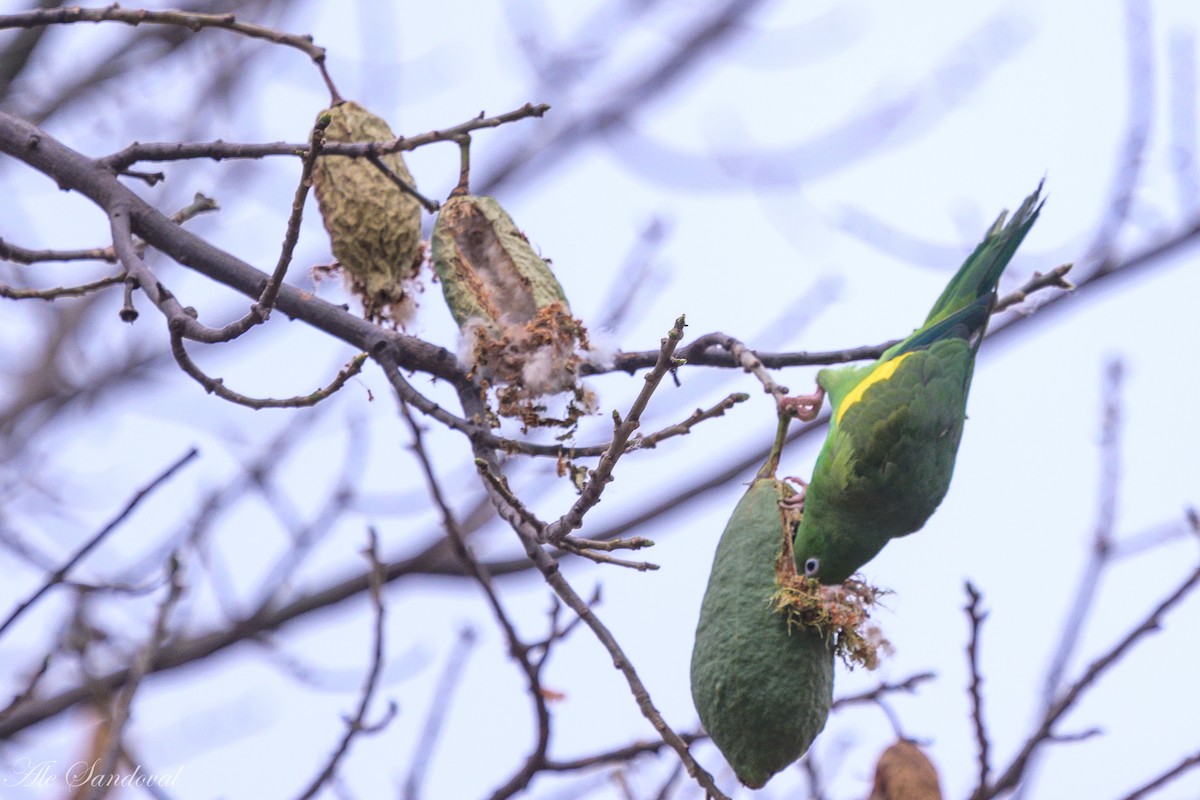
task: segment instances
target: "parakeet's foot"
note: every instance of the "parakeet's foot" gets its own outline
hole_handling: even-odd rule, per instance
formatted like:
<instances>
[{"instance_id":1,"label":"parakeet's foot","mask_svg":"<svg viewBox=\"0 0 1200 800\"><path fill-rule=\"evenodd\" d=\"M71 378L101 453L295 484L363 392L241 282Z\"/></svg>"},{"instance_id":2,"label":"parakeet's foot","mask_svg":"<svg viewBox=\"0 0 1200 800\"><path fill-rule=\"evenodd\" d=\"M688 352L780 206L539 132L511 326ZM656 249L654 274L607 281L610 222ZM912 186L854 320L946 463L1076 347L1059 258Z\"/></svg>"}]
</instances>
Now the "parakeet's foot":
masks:
<instances>
[{"instance_id":1,"label":"parakeet's foot","mask_svg":"<svg viewBox=\"0 0 1200 800\"><path fill-rule=\"evenodd\" d=\"M785 482L793 484L797 487L795 493L790 496L779 501L781 507L791 511L800 512L803 510L808 483L799 477L793 476L789 476L782 478Z\"/></svg>"},{"instance_id":2,"label":"parakeet's foot","mask_svg":"<svg viewBox=\"0 0 1200 800\"><path fill-rule=\"evenodd\" d=\"M818 386L817 390L811 394L807 395L786 396L779 399L778 407L781 414L791 414L801 421L806 422L815 419L821 408L826 393L823 387Z\"/></svg>"}]
</instances>

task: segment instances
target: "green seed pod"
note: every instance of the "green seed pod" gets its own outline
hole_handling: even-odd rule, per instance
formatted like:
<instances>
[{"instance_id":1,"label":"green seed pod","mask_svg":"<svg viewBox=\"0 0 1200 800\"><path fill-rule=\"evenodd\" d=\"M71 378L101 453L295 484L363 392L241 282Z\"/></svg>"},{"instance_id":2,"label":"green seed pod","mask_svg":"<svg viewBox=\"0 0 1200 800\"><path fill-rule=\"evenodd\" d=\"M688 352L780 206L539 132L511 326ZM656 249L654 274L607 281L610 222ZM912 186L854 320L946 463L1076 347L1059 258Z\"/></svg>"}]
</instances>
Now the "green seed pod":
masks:
<instances>
[{"instance_id":1,"label":"green seed pod","mask_svg":"<svg viewBox=\"0 0 1200 800\"><path fill-rule=\"evenodd\" d=\"M524 235L494 198L484 196L460 195L451 198L441 207L432 236L433 261L450 311L461 329L472 320L507 327L529 324L540 310L554 303L560 303L565 311L570 312L563 290L544 259L538 256Z\"/></svg>"},{"instance_id":2,"label":"green seed pod","mask_svg":"<svg viewBox=\"0 0 1200 800\"><path fill-rule=\"evenodd\" d=\"M778 560L791 526L786 524L778 502L793 493L787 485L773 478L756 478L735 509L719 542L702 606L691 663L692 696L703 725L734 770L741 783L759 789L775 774L802 756L825 725L832 701L834 655L831 643L818 629L789 626L786 615L773 611Z\"/></svg>"},{"instance_id":3,"label":"green seed pod","mask_svg":"<svg viewBox=\"0 0 1200 800\"><path fill-rule=\"evenodd\" d=\"M410 288L406 284L418 275L423 256L421 244L421 207L417 200L399 187L367 159L321 155L313 168L313 186L334 254L348 276L352 291L362 300L365 317L374 321L390 320L402 324L414 309ZM351 101L344 101L326 111L332 118L325 135L328 142L386 141L396 138L386 121ZM382 155L380 160L411 186L416 187L400 153Z\"/></svg>"}]
</instances>

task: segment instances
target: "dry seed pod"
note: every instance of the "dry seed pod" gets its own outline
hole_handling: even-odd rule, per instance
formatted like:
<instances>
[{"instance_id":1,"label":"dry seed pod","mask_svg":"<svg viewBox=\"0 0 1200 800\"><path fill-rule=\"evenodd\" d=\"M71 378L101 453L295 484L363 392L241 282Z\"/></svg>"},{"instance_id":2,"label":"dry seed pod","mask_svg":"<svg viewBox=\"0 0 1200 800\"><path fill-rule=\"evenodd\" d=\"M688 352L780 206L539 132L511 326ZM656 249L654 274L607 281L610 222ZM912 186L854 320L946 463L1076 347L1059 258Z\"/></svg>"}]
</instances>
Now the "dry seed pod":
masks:
<instances>
[{"instance_id":1,"label":"dry seed pod","mask_svg":"<svg viewBox=\"0 0 1200 800\"><path fill-rule=\"evenodd\" d=\"M362 300L365 317L373 321L390 321L402 324L413 312L412 288L405 284L417 276L422 259L421 236L421 207L417 200L398 186L366 159L337 156L320 156L313 169L313 186L324 222L331 239L333 254L346 272L353 292ZM353 102L345 100L326 111L332 118L325 135L328 142L386 141L396 138L386 121ZM416 186L399 152L383 155L380 159L410 186Z\"/></svg>"},{"instance_id":2,"label":"dry seed pod","mask_svg":"<svg viewBox=\"0 0 1200 800\"><path fill-rule=\"evenodd\" d=\"M786 522L779 501L793 494L788 486L774 478L756 478L735 509L719 542L702 606L691 663L692 695L703 725L745 786L760 788L775 774L802 756L825 725L832 701L834 655L832 645L818 629L791 626L785 615L773 611L778 558L793 527Z\"/></svg>"},{"instance_id":3,"label":"dry seed pod","mask_svg":"<svg viewBox=\"0 0 1200 800\"><path fill-rule=\"evenodd\" d=\"M562 289L546 261L540 257L494 197L459 195L451 197L440 209L432 237L433 262L449 309L463 332L465 360L489 382L505 386L499 393L502 415L522 418L527 425L571 424L571 413L585 413L589 393L576 382L581 350L588 348L586 328L571 313ZM571 391L583 409L573 406L567 420L549 420L540 415L541 408L532 402L540 396Z\"/></svg>"},{"instance_id":4,"label":"dry seed pod","mask_svg":"<svg viewBox=\"0 0 1200 800\"><path fill-rule=\"evenodd\" d=\"M941 800L942 794L940 790L938 773L934 765L916 744L910 741L900 740L885 750L878 759L873 789L869 800Z\"/></svg>"}]
</instances>

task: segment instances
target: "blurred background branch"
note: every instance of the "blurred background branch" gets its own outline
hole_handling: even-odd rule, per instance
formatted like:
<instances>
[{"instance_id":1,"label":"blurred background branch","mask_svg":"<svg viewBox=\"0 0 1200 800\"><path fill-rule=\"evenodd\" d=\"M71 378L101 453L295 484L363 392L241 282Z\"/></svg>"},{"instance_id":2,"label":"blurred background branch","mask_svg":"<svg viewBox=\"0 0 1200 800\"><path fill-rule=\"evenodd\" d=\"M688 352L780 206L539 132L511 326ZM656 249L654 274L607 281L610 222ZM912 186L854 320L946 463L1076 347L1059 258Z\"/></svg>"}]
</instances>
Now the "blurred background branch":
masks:
<instances>
[{"instance_id":1,"label":"blurred background branch","mask_svg":"<svg viewBox=\"0 0 1200 800\"><path fill-rule=\"evenodd\" d=\"M194 689L289 660L293 647L318 665L344 658L370 678L332 699L319 723L275 711L270 727L302 737L301 756L326 767L313 784L271 788L292 796L403 782L406 797L460 795L461 764L492 748L501 762L480 769L482 796L700 796L678 769L689 752L712 771L714 793L734 785L696 725L677 667L712 544L690 527L720 528L727 499L763 460L773 427L760 384L739 368L756 356L768 382L804 390L810 366L872 357L909 327L925 272L952 269L992 216L1049 169L1048 234L1017 261L1012 291L1068 260L1075 292L1041 291L994 320L979 368L1004 370L1005 350L1036 342L1036 357L1091 370L1101 357L1068 336L1101 315L1121 343L1125 383L1109 378L1100 454L1072 445L1103 477L1089 550L1064 542L1044 599L1023 624L1042 673L1023 684L988 676L988 760L1004 766L989 784L968 750L952 750L931 698L958 673L903 649L894 676L869 676L840 694L842 710L791 780L827 796L865 796L867 771L843 754L868 751L879 722L858 716L884 693L912 726L935 736L933 756L956 796L1054 796L1057 722L1084 692L1127 685L1161 613L1140 617L1169 581L1119 577L1158 556L1186 566L1177 549L1196 538L1195 496L1118 505L1118 480L1163 483L1160 472L1188 470L1136 446L1149 438L1178 454L1195 433L1182 376L1154 367L1166 352L1184 374L1197 329L1159 306L1188 293L1200 223L1194 8L1132 0L1103 5L1111 26L1051 45L1052 12L930 9L947 20L934 45L916 43L925 21L854 3L799 13L767 0L733 0L695 9L650 0L570 11L527 0L485 6L477 21L430 9L392 11L361 2L343 17L287 0L196 2L154 11L162 25L123 25L140 11L113 8L75 12L46 0L0 7L0 177L7 202L0 242L0 565L9 575L0 659L12 701L0 714L3 760L71 749L59 739L82 724L109 726L104 761L203 761L205 742L183 742L165 753L153 733L163 706L184 710ZM458 361L457 332L435 313L437 285L420 297L424 313L409 331L388 331L361 320L355 300L319 274L332 257L313 210L297 211L277 311L253 335L203 352L204 389L263 398L324 384L359 351L384 369L347 372L313 410L249 411L208 395L180 372L155 314L118 326L139 295L158 293L180 320L240 320L278 261L297 178L293 158L253 160L305 139L333 82L397 123L423 192L440 200L458 178L454 138L476 128L474 190L520 208L529 239L555 253L555 272L609 357L584 368L603 405L570 439L487 426L476 377ZM687 360L638 406L650 447L619 448L601 506L574 494L614 437L610 409L628 409L659 354L658 337L683 312L690 322L675 355ZM141 487L134 464L164 463L185 441L205 454L109 542L93 536L116 503ZM1061 533L1046 511L1006 517L968 533L1010 540L1017 570ZM495 513L503 493L478 477L479 456L531 519L564 519L563 550L540 546ZM574 555L629 536L657 542L661 577L588 563ZM1190 778L1196 761L1194 738L1122 775L1149 776L1129 799ZM1085 415L1078 387L1044 378L1018 398L1060 420ZM351 740L394 671L406 673L398 717L381 736ZM993 453L992 492L1029 463L1066 455L1032 439ZM481 628L470 665L406 664L423 648L452 653L456 613ZM983 209L950 236L915 209L958 193ZM106 213L125 203L135 212L121 243L154 281L117 270ZM989 653L1003 652L1003 615L1019 616L999 580L977 578L990 603ZM1036 103L1040 82L1096 100L1067 124ZM1118 434L1117 420L1146 410L1176 426L1173 436ZM546 589L540 574L579 616L541 638ZM509 731L517 718L529 733L478 742L483 702ZM328 732L348 699L362 701L331 758ZM1095 618L1132 635L1108 651L1091 643ZM804 454L824 428L822 420L793 429L788 454ZM222 213L169 220L202 189ZM190 566L164 604L161 577L176 552ZM356 548L367 526L380 529L377 561L364 568ZM425 417L404 418L376 395L392 388ZM377 628L348 634L329 622L370 613ZM583 582L611 587L602 625ZM600 735L597 717L629 715L617 734ZM1032 736L1006 718L1016 706L1033 715ZM223 785L194 774L182 798ZM1147 724L1112 711L1105 732ZM415 761L382 778L372 764L395 764L398 751ZM960 647L957 622L925 625ZM1063 63L1094 61L1094 87ZM980 165L1021 173L1015 191ZM137 159L158 156L155 173L129 174ZM322 68L319 74L278 44L301 49ZM1081 672L1079 652L1110 656ZM565 637L584 618L596 637ZM946 558L952 585L969 566ZM68 712L106 707L106 722ZM80 14L103 25L55 25ZM437 23L410 35L417 13ZM402 734L421 746L377 743ZM76 571L70 554L96 550ZM278 756L262 745L256 769ZM25 615L21 600L49 594ZM891 623L915 622L908 604ZM881 40L913 50L900 59ZM713 344L745 342L737 355Z\"/></svg>"}]
</instances>

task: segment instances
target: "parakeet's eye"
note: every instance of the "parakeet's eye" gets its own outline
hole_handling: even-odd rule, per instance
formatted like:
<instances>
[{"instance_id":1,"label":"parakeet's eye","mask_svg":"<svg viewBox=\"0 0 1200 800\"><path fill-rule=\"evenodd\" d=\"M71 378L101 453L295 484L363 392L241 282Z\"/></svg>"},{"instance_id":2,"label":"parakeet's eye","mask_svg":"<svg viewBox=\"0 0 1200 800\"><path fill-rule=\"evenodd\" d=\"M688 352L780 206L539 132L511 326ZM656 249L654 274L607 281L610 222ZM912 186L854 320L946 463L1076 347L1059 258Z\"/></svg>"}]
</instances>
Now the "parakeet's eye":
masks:
<instances>
[{"instance_id":1,"label":"parakeet's eye","mask_svg":"<svg viewBox=\"0 0 1200 800\"><path fill-rule=\"evenodd\" d=\"M820 561L816 557L807 559L804 565L805 577L813 577L818 571L820 567Z\"/></svg>"}]
</instances>

